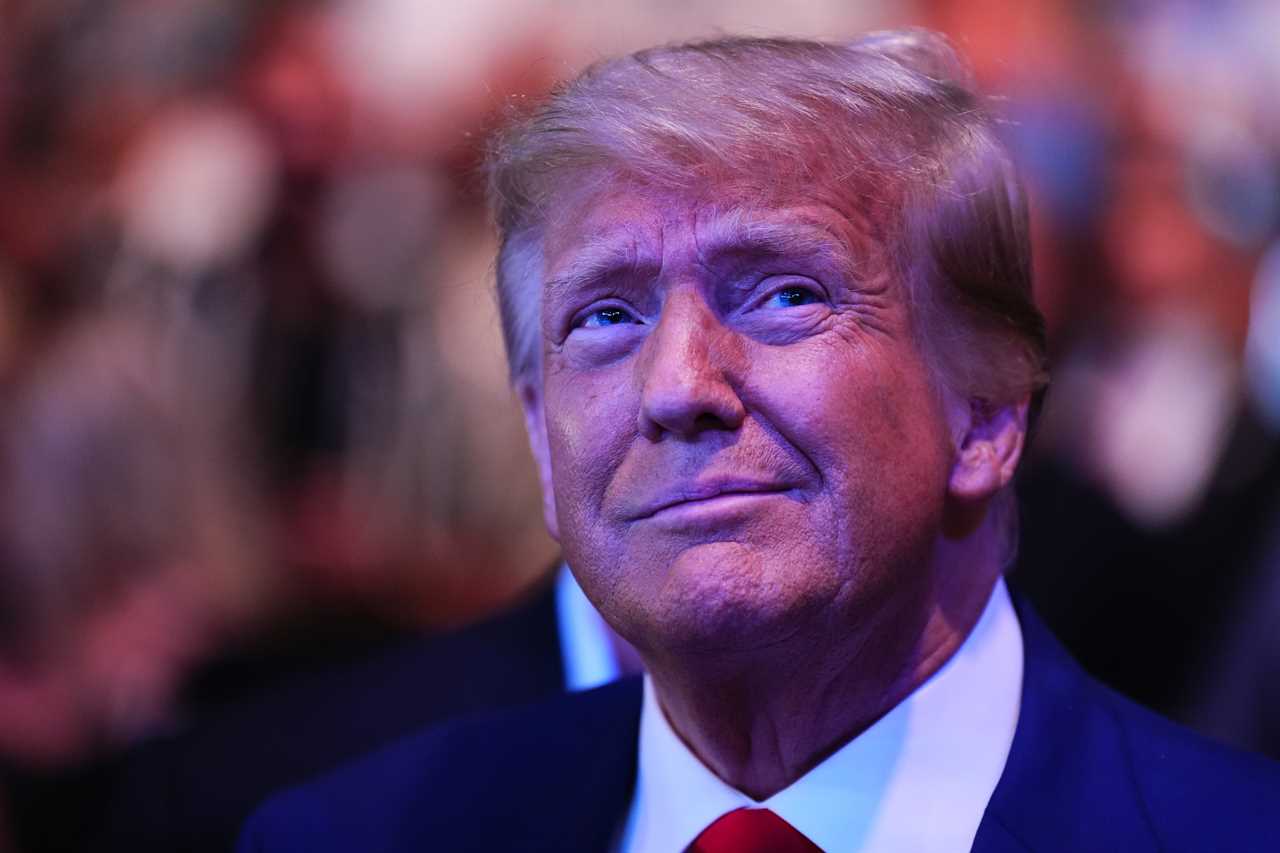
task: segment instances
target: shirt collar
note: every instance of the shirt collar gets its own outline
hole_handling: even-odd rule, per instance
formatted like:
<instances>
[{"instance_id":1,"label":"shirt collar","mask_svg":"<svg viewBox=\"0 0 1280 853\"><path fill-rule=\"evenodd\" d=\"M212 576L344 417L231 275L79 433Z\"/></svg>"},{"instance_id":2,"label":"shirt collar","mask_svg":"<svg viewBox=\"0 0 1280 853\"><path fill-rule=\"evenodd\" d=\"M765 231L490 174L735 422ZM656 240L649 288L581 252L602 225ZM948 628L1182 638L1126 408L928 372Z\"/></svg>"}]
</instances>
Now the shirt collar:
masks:
<instances>
[{"instance_id":1,"label":"shirt collar","mask_svg":"<svg viewBox=\"0 0 1280 853\"><path fill-rule=\"evenodd\" d=\"M826 851L952 851L971 847L987 803L1003 771L1017 722L1023 667L1022 635L1004 581L1000 578L975 628L948 662L892 711L792 784L760 804L725 783L701 763L673 731L659 705L651 682L646 675L640 727L638 780L619 847L628 853L681 851L716 818L739 807L765 806L775 812Z\"/></svg>"},{"instance_id":2,"label":"shirt collar","mask_svg":"<svg viewBox=\"0 0 1280 853\"><path fill-rule=\"evenodd\" d=\"M566 564L562 563L558 569L555 582L556 615L566 686L570 692L594 688L614 680L621 674L621 668L610 642L608 629L602 618L580 588Z\"/></svg>"}]
</instances>

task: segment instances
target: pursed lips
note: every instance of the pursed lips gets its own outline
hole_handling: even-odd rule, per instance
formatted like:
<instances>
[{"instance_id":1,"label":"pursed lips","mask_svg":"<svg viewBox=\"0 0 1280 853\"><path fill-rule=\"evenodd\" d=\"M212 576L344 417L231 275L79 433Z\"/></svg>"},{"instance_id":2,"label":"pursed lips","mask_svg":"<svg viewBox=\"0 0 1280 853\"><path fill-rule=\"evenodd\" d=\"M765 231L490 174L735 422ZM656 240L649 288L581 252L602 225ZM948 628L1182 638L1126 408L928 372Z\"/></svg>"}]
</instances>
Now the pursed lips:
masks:
<instances>
[{"instance_id":1,"label":"pursed lips","mask_svg":"<svg viewBox=\"0 0 1280 853\"><path fill-rule=\"evenodd\" d=\"M668 511L705 504L720 498L736 496L763 496L791 491L793 487L787 484L770 481L740 480L735 479L693 484L689 486L666 491L654 500L643 504L641 509L629 520L640 521L651 518Z\"/></svg>"}]
</instances>

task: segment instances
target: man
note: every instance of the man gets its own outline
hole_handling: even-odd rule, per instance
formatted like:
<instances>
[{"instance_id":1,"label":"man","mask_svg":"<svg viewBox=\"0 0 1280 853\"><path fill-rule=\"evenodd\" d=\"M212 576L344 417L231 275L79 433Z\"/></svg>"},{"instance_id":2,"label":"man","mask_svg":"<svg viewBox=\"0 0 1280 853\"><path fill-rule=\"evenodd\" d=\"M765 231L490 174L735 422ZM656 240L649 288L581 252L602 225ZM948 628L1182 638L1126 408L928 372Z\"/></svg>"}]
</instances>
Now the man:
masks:
<instances>
[{"instance_id":1,"label":"man","mask_svg":"<svg viewBox=\"0 0 1280 853\"><path fill-rule=\"evenodd\" d=\"M991 123L945 42L926 32L876 34L846 45L734 38L648 51L594 66L501 136L490 159L495 216L503 237L498 280L512 370L543 481L546 520L588 598L643 657L649 676L546 705L431 731L273 802L246 828L242 850L1043 850L1272 849L1280 780L1274 766L1212 747L1128 704L1083 676L1025 608L1015 613L1001 578L1016 541L1010 483L1023 448L1032 398L1044 384L1042 323L1032 303L1024 199Z\"/></svg>"}]
</instances>

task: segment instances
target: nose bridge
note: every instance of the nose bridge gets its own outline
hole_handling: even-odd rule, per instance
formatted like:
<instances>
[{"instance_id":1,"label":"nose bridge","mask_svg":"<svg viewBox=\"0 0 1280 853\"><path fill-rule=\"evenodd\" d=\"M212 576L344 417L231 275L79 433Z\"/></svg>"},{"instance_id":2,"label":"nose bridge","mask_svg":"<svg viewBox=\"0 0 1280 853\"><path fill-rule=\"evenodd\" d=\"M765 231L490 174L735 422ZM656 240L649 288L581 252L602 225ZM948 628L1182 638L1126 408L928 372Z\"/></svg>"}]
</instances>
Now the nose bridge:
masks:
<instances>
[{"instance_id":1,"label":"nose bridge","mask_svg":"<svg viewBox=\"0 0 1280 853\"><path fill-rule=\"evenodd\" d=\"M655 328L645 345L645 352L639 362L642 401L639 415L641 432L656 439L666 432L685 435L708 428L733 429L741 422L743 411L731 378L734 344L732 334L696 287L673 287L668 293Z\"/></svg>"},{"instance_id":2,"label":"nose bridge","mask_svg":"<svg viewBox=\"0 0 1280 853\"><path fill-rule=\"evenodd\" d=\"M715 327L721 325L701 296L689 288L681 288L672 292L664 305L654 334L651 338L649 358L654 367L693 377L709 370L716 346L714 340L720 330Z\"/></svg>"}]
</instances>

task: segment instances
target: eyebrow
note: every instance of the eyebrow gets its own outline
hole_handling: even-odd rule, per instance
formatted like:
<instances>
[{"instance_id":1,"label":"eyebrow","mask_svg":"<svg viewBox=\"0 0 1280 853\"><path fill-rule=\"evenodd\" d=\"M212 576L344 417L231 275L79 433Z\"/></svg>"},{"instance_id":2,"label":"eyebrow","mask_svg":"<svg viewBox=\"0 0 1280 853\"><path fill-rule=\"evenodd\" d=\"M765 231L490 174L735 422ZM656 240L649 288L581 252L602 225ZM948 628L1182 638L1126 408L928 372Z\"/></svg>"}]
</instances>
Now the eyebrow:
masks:
<instances>
[{"instance_id":1,"label":"eyebrow","mask_svg":"<svg viewBox=\"0 0 1280 853\"><path fill-rule=\"evenodd\" d=\"M805 218L779 222L747 219L741 210L733 210L712 219L705 228L706 236L699 239L698 251L700 259L704 264L711 265L724 258L736 255L783 258L788 257L808 257L850 272L856 270L857 264L849 247L826 227Z\"/></svg>"},{"instance_id":2,"label":"eyebrow","mask_svg":"<svg viewBox=\"0 0 1280 853\"><path fill-rule=\"evenodd\" d=\"M753 220L743 211L735 208L715 216L701 227L697 250L700 262L707 266L713 266L733 256L769 257L773 258L804 257L832 266L846 273L856 273L858 265L849 246L827 227L803 217L781 222ZM661 258L642 258L633 236L626 231L591 237L576 252L567 267L546 281L544 293L548 302L552 304L584 289L622 274L633 276L657 276L661 270Z\"/></svg>"},{"instance_id":3,"label":"eyebrow","mask_svg":"<svg viewBox=\"0 0 1280 853\"><path fill-rule=\"evenodd\" d=\"M655 276L660 268L660 261L640 259L634 239L624 239L617 235L607 235L589 239L575 254L568 267L546 281L545 290L547 301L554 302L587 287L599 283L624 272L635 275L652 271Z\"/></svg>"}]
</instances>

